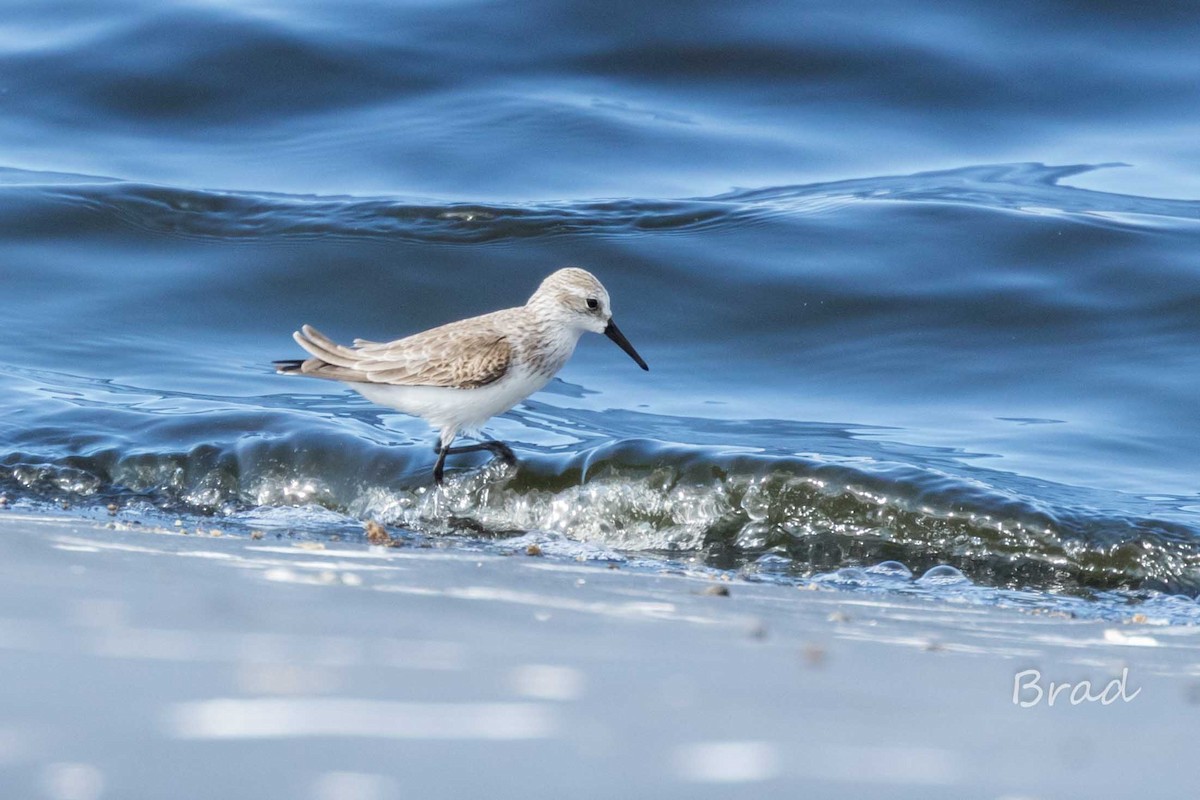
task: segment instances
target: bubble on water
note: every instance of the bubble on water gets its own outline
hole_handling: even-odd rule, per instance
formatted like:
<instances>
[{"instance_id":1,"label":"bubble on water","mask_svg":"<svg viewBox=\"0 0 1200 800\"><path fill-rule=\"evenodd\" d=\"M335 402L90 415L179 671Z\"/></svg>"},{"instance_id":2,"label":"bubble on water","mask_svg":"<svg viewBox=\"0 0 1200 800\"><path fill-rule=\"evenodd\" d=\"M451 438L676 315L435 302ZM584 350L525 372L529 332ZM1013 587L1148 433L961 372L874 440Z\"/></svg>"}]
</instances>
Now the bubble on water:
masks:
<instances>
[{"instance_id":1,"label":"bubble on water","mask_svg":"<svg viewBox=\"0 0 1200 800\"><path fill-rule=\"evenodd\" d=\"M819 584L835 586L841 588L855 588L871 584L871 577L866 571L858 567L846 567L830 573L814 576L813 580Z\"/></svg>"},{"instance_id":2,"label":"bubble on water","mask_svg":"<svg viewBox=\"0 0 1200 800\"><path fill-rule=\"evenodd\" d=\"M913 573L907 566L900 562L892 560L888 560L866 568L865 572L877 578L881 578L911 580L913 577Z\"/></svg>"},{"instance_id":3,"label":"bubble on water","mask_svg":"<svg viewBox=\"0 0 1200 800\"><path fill-rule=\"evenodd\" d=\"M760 573L773 574L783 574L788 572L794 565L793 559L774 553L767 553L756 559L753 565L754 570Z\"/></svg>"},{"instance_id":4,"label":"bubble on water","mask_svg":"<svg viewBox=\"0 0 1200 800\"><path fill-rule=\"evenodd\" d=\"M917 580L918 584L928 587L945 587L963 585L968 585L972 582L958 569L950 565L942 564L929 569Z\"/></svg>"}]
</instances>

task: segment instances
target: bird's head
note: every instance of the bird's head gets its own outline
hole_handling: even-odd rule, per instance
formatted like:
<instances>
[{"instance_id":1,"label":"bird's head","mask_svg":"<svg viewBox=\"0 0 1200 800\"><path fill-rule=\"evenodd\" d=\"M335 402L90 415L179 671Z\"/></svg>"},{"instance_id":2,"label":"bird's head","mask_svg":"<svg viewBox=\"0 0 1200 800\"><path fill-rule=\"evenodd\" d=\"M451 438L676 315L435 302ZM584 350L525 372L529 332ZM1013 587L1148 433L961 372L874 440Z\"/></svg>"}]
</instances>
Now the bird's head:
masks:
<instances>
[{"instance_id":1,"label":"bird's head","mask_svg":"<svg viewBox=\"0 0 1200 800\"><path fill-rule=\"evenodd\" d=\"M600 282L588 271L575 267L567 267L556 271L545 279L526 304L542 315L581 333L587 331L604 334L624 350L643 370L648 370L648 366L613 322L609 294Z\"/></svg>"}]
</instances>

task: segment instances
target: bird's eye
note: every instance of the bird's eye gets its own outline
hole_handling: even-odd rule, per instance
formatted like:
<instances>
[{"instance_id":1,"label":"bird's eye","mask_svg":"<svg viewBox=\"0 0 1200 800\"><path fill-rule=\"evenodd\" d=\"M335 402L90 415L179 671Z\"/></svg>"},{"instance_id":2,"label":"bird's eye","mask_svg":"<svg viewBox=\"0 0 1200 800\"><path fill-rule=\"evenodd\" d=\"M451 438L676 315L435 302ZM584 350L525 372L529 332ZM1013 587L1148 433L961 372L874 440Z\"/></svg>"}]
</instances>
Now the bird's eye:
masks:
<instances>
[{"instance_id":1,"label":"bird's eye","mask_svg":"<svg viewBox=\"0 0 1200 800\"><path fill-rule=\"evenodd\" d=\"M589 309L594 310L598 308L598 300L595 298L588 298L586 302Z\"/></svg>"}]
</instances>

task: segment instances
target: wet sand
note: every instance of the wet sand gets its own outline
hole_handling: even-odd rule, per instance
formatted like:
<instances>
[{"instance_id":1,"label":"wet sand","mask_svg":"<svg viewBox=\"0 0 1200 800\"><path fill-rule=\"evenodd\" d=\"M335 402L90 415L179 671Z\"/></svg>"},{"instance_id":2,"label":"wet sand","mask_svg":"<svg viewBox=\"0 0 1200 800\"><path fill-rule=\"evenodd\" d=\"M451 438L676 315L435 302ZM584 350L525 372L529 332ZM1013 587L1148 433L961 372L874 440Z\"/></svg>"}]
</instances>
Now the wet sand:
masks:
<instances>
[{"instance_id":1,"label":"wet sand","mask_svg":"<svg viewBox=\"0 0 1200 800\"><path fill-rule=\"evenodd\" d=\"M657 572L544 555L370 546L364 541L320 542L129 529L0 510L0 796L7 798L298 798L360 800L411 797L846 797L1119 798L1190 790L1192 741L1200 718L1200 640L1193 628L1081 621L996 608ZM1013 704L1014 675L1038 669L1042 684L1091 680L1095 695L1124 673L1130 701L1071 703L1069 693L1026 709Z\"/></svg>"}]
</instances>

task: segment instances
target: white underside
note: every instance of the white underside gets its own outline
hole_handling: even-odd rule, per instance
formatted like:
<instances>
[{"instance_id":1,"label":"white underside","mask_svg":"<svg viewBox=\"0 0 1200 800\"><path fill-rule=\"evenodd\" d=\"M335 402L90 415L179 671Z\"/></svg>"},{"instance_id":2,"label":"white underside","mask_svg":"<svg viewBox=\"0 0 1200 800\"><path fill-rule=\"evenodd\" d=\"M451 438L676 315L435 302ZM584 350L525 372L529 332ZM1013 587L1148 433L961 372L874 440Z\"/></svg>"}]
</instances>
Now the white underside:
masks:
<instances>
[{"instance_id":1,"label":"white underside","mask_svg":"<svg viewBox=\"0 0 1200 800\"><path fill-rule=\"evenodd\" d=\"M459 432L474 433L490 418L507 411L527 397L545 386L550 376L515 368L493 383L482 387L466 389L426 386L406 386L386 384L346 383L370 401L425 420L440 432L442 442L448 444Z\"/></svg>"}]
</instances>

